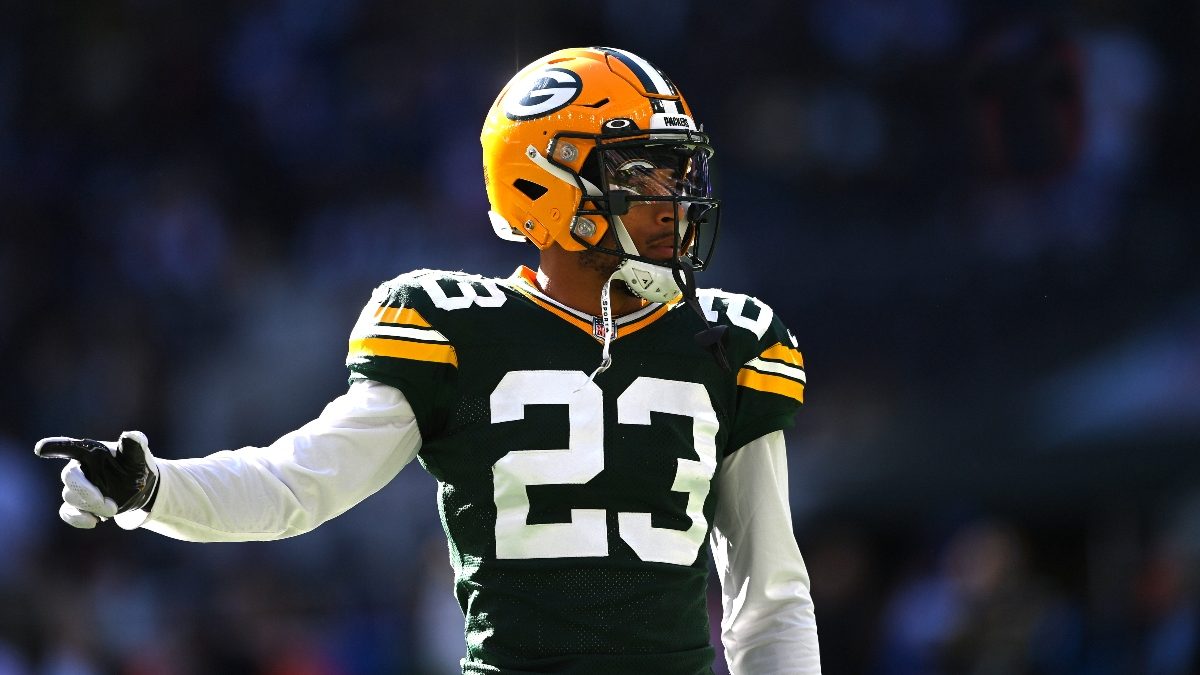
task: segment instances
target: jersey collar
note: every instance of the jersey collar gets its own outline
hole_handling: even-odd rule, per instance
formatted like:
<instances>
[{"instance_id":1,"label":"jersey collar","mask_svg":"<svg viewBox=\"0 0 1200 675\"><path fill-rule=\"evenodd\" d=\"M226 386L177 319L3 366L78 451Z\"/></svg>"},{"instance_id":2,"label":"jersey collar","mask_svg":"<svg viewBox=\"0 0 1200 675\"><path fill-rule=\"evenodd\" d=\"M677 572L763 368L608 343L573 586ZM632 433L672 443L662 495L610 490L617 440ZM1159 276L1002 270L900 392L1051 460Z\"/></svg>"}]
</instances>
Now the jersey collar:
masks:
<instances>
[{"instance_id":1,"label":"jersey collar","mask_svg":"<svg viewBox=\"0 0 1200 675\"><path fill-rule=\"evenodd\" d=\"M538 286L535 271L522 264L508 279L512 289L528 298L533 303L599 340L603 339L603 323L601 318L564 305L544 294ZM633 312L614 318L616 332L614 340L631 334L653 323L677 306L683 296L678 296L665 303L653 303L645 302L641 308Z\"/></svg>"}]
</instances>

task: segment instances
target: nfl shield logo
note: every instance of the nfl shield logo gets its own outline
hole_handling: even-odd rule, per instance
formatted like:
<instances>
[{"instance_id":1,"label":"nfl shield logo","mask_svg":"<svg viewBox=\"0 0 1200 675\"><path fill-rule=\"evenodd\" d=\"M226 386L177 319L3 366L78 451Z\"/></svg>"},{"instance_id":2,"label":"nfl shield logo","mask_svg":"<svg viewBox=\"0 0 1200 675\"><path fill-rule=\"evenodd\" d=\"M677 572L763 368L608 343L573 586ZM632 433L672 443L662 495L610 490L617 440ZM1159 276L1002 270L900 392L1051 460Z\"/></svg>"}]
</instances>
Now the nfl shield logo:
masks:
<instances>
[{"instance_id":1,"label":"nfl shield logo","mask_svg":"<svg viewBox=\"0 0 1200 675\"><path fill-rule=\"evenodd\" d=\"M593 324L592 328L593 336L599 339L603 339L605 333L603 320L599 317L593 317ZM614 324L614 339L616 332L616 328Z\"/></svg>"}]
</instances>

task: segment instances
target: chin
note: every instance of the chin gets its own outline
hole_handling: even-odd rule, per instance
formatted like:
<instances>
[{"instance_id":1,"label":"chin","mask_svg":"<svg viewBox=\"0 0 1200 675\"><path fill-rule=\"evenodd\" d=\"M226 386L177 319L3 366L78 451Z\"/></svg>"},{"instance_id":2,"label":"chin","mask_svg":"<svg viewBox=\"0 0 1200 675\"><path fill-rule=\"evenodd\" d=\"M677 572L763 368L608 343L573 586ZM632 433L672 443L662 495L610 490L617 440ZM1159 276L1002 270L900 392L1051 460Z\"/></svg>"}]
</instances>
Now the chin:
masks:
<instances>
[{"instance_id":1,"label":"chin","mask_svg":"<svg viewBox=\"0 0 1200 675\"><path fill-rule=\"evenodd\" d=\"M592 250L580 251L580 263L582 267L595 271L610 275L616 271L620 264L620 259L611 255Z\"/></svg>"}]
</instances>

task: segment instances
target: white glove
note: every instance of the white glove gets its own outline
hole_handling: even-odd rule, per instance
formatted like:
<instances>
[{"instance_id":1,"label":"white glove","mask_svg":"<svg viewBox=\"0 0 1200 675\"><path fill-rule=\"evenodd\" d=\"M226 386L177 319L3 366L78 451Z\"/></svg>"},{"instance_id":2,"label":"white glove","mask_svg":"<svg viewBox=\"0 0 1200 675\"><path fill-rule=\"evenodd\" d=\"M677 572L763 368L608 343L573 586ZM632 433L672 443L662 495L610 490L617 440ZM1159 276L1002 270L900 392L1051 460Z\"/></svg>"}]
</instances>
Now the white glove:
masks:
<instances>
[{"instance_id":1,"label":"white glove","mask_svg":"<svg viewBox=\"0 0 1200 675\"><path fill-rule=\"evenodd\" d=\"M44 438L36 444L34 451L39 457L70 459L60 475L64 486L59 517L75 528L92 529L100 522L123 512L151 507L158 485L158 469L145 435L139 431L125 431L115 443L64 437Z\"/></svg>"}]
</instances>

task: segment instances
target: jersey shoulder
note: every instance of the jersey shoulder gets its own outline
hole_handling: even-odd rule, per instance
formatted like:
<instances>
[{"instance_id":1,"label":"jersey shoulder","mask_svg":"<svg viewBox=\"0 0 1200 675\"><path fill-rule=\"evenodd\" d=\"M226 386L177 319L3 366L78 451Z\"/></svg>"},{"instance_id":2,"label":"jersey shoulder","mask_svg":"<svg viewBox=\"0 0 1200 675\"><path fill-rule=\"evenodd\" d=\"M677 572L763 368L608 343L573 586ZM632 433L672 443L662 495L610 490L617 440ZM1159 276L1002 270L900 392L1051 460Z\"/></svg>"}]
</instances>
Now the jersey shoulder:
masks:
<instances>
[{"instance_id":1,"label":"jersey shoulder","mask_svg":"<svg viewBox=\"0 0 1200 675\"><path fill-rule=\"evenodd\" d=\"M493 280L476 275L441 270L421 269L400 275L378 286L362 310L351 334L347 364L352 369L373 362L382 363L392 359L442 364L457 367L457 359L454 348L442 330L447 312L468 307L481 301L502 303L505 297Z\"/></svg>"},{"instance_id":2,"label":"jersey shoulder","mask_svg":"<svg viewBox=\"0 0 1200 675\"><path fill-rule=\"evenodd\" d=\"M697 296L708 322L728 326L727 348L731 366L737 369L737 382L739 386L759 392L785 397L798 404L803 402L806 379L803 357L796 338L769 305L753 296L716 289L698 289Z\"/></svg>"},{"instance_id":3,"label":"jersey shoulder","mask_svg":"<svg viewBox=\"0 0 1200 675\"><path fill-rule=\"evenodd\" d=\"M435 321L449 312L474 307L495 307L503 304L506 298L501 289L506 280L486 277L465 272L428 269L419 269L399 275L376 288L370 301L381 302L389 307L407 308Z\"/></svg>"},{"instance_id":4,"label":"jersey shoulder","mask_svg":"<svg viewBox=\"0 0 1200 675\"><path fill-rule=\"evenodd\" d=\"M472 318L478 315L471 308L494 308L503 305L508 298L500 280L459 272L423 269L400 275L376 287L360 314L350 335L346 363L352 381L364 378L381 382L401 389L413 407L424 435L438 426L437 411L443 409L457 375L460 360L453 337L470 334Z\"/></svg>"}]
</instances>

